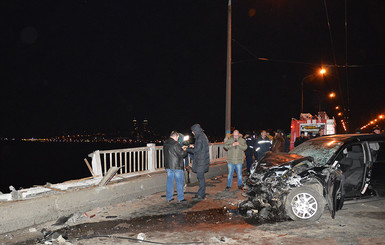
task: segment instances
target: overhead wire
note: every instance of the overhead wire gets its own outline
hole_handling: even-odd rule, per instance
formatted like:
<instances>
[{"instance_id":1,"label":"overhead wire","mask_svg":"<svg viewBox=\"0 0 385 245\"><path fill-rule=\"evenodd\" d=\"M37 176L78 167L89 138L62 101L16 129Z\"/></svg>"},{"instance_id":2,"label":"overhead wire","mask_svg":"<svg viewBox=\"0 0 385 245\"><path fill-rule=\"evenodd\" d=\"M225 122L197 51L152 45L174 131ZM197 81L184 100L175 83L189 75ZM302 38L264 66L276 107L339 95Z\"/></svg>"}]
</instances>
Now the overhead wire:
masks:
<instances>
[{"instance_id":1,"label":"overhead wire","mask_svg":"<svg viewBox=\"0 0 385 245\"><path fill-rule=\"evenodd\" d=\"M350 110L350 104L349 87L348 70L348 30L347 13L347 0L345 0L345 74L347 90L347 102L348 114Z\"/></svg>"},{"instance_id":2,"label":"overhead wire","mask_svg":"<svg viewBox=\"0 0 385 245\"><path fill-rule=\"evenodd\" d=\"M331 29L330 19L329 17L327 5L326 0L324 0L324 6L327 23L329 32L329 36L330 40L332 53L334 64L334 66L337 66L337 64L335 52L334 46L333 37ZM343 108L345 108L345 106L344 99L342 91L341 83L339 74L338 69L336 69L338 80L338 89L339 87L340 100L342 103Z\"/></svg>"},{"instance_id":3,"label":"overhead wire","mask_svg":"<svg viewBox=\"0 0 385 245\"><path fill-rule=\"evenodd\" d=\"M258 61L264 61L282 63L295 64L299 64L315 66L320 66L320 64L319 63L315 63L300 61L291 60L275 59L264 57L260 57L252 52L238 41L236 39L232 39L232 41L238 45L239 47L243 49L253 57L252 59L245 59L234 61L232 61L232 64L236 64L245 62ZM323 67L327 67L346 68L358 68L362 67L379 66L385 66L385 62L384 64L368 64L364 65L360 64L349 64L351 65L346 64L342 65L336 64L322 64Z\"/></svg>"}]
</instances>

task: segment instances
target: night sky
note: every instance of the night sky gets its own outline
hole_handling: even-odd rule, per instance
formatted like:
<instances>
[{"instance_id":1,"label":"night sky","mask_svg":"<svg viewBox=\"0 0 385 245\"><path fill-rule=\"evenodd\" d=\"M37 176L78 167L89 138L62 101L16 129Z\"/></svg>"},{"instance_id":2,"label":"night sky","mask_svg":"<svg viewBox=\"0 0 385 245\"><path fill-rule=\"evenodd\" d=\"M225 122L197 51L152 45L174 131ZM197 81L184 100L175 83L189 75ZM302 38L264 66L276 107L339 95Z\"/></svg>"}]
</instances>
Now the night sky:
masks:
<instances>
[{"instance_id":1,"label":"night sky","mask_svg":"<svg viewBox=\"0 0 385 245\"><path fill-rule=\"evenodd\" d=\"M224 135L226 72L227 0L132 1L0 1L1 38L0 43L0 68L1 114L0 137L33 137L56 136L65 133L98 132L115 132L128 130L132 119L148 119L151 127L163 135L174 129L185 131L194 123L200 123L208 135ZM298 118L301 104L301 79L310 76L304 82L304 107L306 112L317 113L319 106L331 116L335 115L334 105L342 105L350 109L350 129L361 126L385 111L385 0L357 1L347 0L348 25L347 52L349 68L345 70L345 1L326 1L331 29L329 33L324 0L300 0L296 1L278 0L232 0L232 125L242 130L269 128L289 130L291 117ZM329 70L323 79L315 74L322 64ZM338 94L334 102L326 97L331 90Z\"/></svg>"}]
</instances>

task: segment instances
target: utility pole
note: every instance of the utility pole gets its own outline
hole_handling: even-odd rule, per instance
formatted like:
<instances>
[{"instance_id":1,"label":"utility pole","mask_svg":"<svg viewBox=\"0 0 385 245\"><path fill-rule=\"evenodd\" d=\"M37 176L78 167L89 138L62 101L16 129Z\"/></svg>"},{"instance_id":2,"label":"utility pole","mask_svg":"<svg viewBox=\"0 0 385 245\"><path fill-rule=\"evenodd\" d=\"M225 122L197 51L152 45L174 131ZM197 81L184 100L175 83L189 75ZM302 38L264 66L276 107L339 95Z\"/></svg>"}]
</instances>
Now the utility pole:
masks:
<instances>
[{"instance_id":1,"label":"utility pole","mask_svg":"<svg viewBox=\"0 0 385 245\"><path fill-rule=\"evenodd\" d=\"M225 135L229 133L231 133L231 0L229 0L228 3L228 25L227 46L227 62L226 83L226 104L225 123Z\"/></svg>"}]
</instances>

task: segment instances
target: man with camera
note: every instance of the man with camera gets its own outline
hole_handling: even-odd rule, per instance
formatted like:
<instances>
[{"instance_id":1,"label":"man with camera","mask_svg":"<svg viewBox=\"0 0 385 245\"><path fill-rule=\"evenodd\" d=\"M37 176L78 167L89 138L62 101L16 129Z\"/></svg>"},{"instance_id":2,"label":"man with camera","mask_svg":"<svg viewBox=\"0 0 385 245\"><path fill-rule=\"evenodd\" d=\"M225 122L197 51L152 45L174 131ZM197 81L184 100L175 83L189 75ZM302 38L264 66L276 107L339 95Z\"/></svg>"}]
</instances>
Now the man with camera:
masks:
<instances>
[{"instance_id":1,"label":"man with camera","mask_svg":"<svg viewBox=\"0 0 385 245\"><path fill-rule=\"evenodd\" d=\"M225 143L224 149L228 151L227 163L228 169L228 174L226 191L229 191L231 188L234 171L235 168L235 170L237 175L238 189L242 189L243 185L242 184L242 167L244 160L244 152L247 148L247 145L245 139L243 139L238 130L234 130L232 135Z\"/></svg>"}]
</instances>

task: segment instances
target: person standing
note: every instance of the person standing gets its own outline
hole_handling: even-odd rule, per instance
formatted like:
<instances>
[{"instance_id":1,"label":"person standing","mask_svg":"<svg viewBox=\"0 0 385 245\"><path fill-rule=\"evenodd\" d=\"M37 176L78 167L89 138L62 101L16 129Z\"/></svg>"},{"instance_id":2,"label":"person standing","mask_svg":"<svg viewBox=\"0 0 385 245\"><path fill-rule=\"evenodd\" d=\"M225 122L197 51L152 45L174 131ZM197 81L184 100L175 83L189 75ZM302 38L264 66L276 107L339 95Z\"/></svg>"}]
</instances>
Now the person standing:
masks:
<instances>
[{"instance_id":1,"label":"person standing","mask_svg":"<svg viewBox=\"0 0 385 245\"><path fill-rule=\"evenodd\" d=\"M300 132L300 137L298 137L295 139L294 146L295 147L301 144L307 140L307 139L304 134L304 132Z\"/></svg>"},{"instance_id":2,"label":"person standing","mask_svg":"<svg viewBox=\"0 0 385 245\"><path fill-rule=\"evenodd\" d=\"M320 128L318 134L316 134L316 137L320 137L324 136L324 129L322 128Z\"/></svg>"},{"instance_id":3,"label":"person standing","mask_svg":"<svg viewBox=\"0 0 385 245\"><path fill-rule=\"evenodd\" d=\"M247 148L247 146L246 142L240 135L238 130L234 130L232 136L225 142L224 149L228 151L227 164L228 169L227 186L225 190L227 191L231 189L232 181L234 172L234 168L236 170L238 186L238 189L242 189L243 185L242 184L242 167L244 159L244 152Z\"/></svg>"},{"instance_id":4,"label":"person standing","mask_svg":"<svg viewBox=\"0 0 385 245\"><path fill-rule=\"evenodd\" d=\"M247 143L247 148L245 152L246 158L247 168L247 172L250 172L250 169L252 165L253 161L254 152L254 147L255 139L248 133L246 133L245 137L246 145Z\"/></svg>"},{"instance_id":5,"label":"person standing","mask_svg":"<svg viewBox=\"0 0 385 245\"><path fill-rule=\"evenodd\" d=\"M183 159L187 154L185 150L181 146L178 141L179 134L175 131L172 131L169 139L165 142L163 147L164 161L164 165L167 172L166 198L168 202L170 202L175 199L173 198L174 186L174 178L175 178L177 190L177 196L178 202L187 202L184 198L184 190L183 186L184 178L184 163Z\"/></svg>"},{"instance_id":6,"label":"person standing","mask_svg":"<svg viewBox=\"0 0 385 245\"><path fill-rule=\"evenodd\" d=\"M283 131L281 131L281 134L285 142L284 148L284 152L289 152L290 145L290 141L287 136L287 134Z\"/></svg>"},{"instance_id":7,"label":"person standing","mask_svg":"<svg viewBox=\"0 0 385 245\"><path fill-rule=\"evenodd\" d=\"M203 200L206 195L206 190L205 179L204 175L209 169L210 158L209 153L209 142L207 137L203 130L199 124L194 124L191 128L192 132L195 137L195 141L194 145L190 145L190 147L186 149L188 153L193 154L193 158L192 171L197 174L197 178L199 183L199 189L197 195L192 200Z\"/></svg>"},{"instance_id":8,"label":"person standing","mask_svg":"<svg viewBox=\"0 0 385 245\"><path fill-rule=\"evenodd\" d=\"M262 130L261 133L260 137L257 139L254 147L257 153L257 159L259 160L266 152L270 151L270 150L272 143L268 137L267 134L266 130Z\"/></svg>"},{"instance_id":9,"label":"person standing","mask_svg":"<svg viewBox=\"0 0 385 245\"><path fill-rule=\"evenodd\" d=\"M272 145L271 150L273 153L277 153L284 152L285 148L285 141L283 137L282 136L281 132L278 130L275 134Z\"/></svg>"},{"instance_id":10,"label":"person standing","mask_svg":"<svg viewBox=\"0 0 385 245\"><path fill-rule=\"evenodd\" d=\"M377 125L375 128L374 126L373 133L374 134L381 134L381 131L379 127Z\"/></svg>"}]
</instances>

